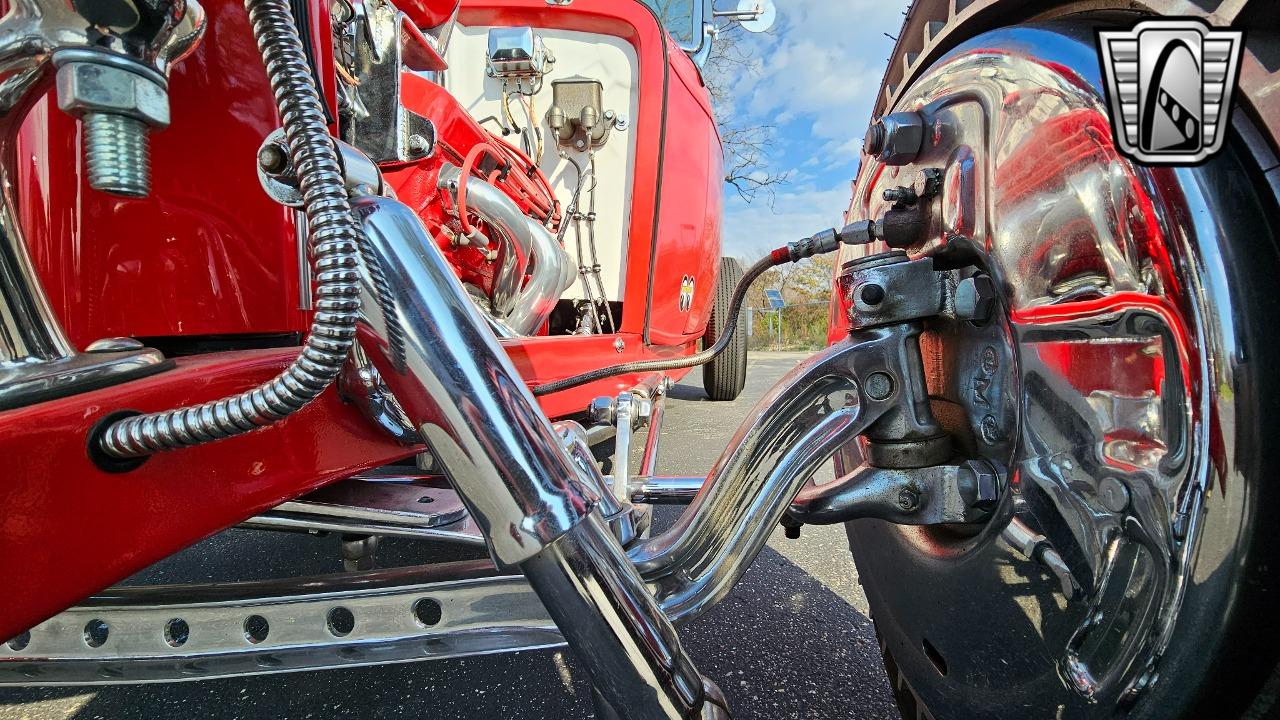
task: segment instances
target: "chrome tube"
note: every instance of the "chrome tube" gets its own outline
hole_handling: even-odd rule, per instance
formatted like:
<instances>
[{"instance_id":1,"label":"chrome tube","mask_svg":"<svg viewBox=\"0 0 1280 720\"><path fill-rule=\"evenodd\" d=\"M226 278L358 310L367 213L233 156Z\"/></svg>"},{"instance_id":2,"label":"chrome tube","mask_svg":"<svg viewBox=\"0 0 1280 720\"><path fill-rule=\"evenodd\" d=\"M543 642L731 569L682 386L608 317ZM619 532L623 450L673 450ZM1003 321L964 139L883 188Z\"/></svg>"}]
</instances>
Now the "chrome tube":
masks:
<instances>
[{"instance_id":1,"label":"chrome tube","mask_svg":"<svg viewBox=\"0 0 1280 720\"><path fill-rule=\"evenodd\" d=\"M729 717L717 690L698 673L680 644L676 631L616 543L608 542L609 535L601 518L596 513L521 567L578 658L587 666L597 692L617 717L629 720L670 720L697 718L708 720Z\"/></svg>"},{"instance_id":2,"label":"chrome tube","mask_svg":"<svg viewBox=\"0 0 1280 720\"><path fill-rule=\"evenodd\" d=\"M578 524L596 501L578 480L579 472L562 449L561 442L449 266L413 211L398 201L364 195L352 201L368 242L366 262L361 265L362 309L357 331L361 348L462 498L491 544L491 551L500 562L515 566Z\"/></svg>"},{"instance_id":3,"label":"chrome tube","mask_svg":"<svg viewBox=\"0 0 1280 720\"><path fill-rule=\"evenodd\" d=\"M590 671L599 692L622 717L634 720L671 720L694 717L722 718L717 705L706 703L702 679L680 648L675 631L593 506L600 501L505 354L415 213L400 202L366 195L353 201L368 241L362 273L363 314L358 327L359 342L481 528L499 564L519 565L576 653Z\"/></svg>"},{"instance_id":4,"label":"chrome tube","mask_svg":"<svg viewBox=\"0 0 1280 720\"><path fill-rule=\"evenodd\" d=\"M499 189L479 178L472 177L467 179L467 207L485 220L494 230L498 237L489 239L503 245L498 250L494 289L490 298L494 319L519 337L536 332L554 308L561 295L573 282L574 272L568 257L551 233L533 219L523 214L510 198ZM438 185L456 200L462 172L458 167L446 164L441 168Z\"/></svg>"},{"instance_id":5,"label":"chrome tube","mask_svg":"<svg viewBox=\"0 0 1280 720\"><path fill-rule=\"evenodd\" d=\"M894 398L875 402L860 391L859 377L868 370L897 366L904 343L912 342L911 330L897 326L865 332L833 346L797 366L761 399L717 462L688 509L667 532L632 547L628 555L646 579L655 585L658 600L674 622L699 615L726 595L758 555L790 503L814 472L842 446L870 427L890 410ZM661 480L648 479L652 489L637 494L651 499L689 490L692 483L671 482L672 488L663 489Z\"/></svg>"},{"instance_id":6,"label":"chrome tube","mask_svg":"<svg viewBox=\"0 0 1280 720\"><path fill-rule=\"evenodd\" d=\"M707 481L706 477L669 477L640 475L632 478L630 484L631 502L639 504L650 504L687 505L692 503Z\"/></svg>"}]
</instances>

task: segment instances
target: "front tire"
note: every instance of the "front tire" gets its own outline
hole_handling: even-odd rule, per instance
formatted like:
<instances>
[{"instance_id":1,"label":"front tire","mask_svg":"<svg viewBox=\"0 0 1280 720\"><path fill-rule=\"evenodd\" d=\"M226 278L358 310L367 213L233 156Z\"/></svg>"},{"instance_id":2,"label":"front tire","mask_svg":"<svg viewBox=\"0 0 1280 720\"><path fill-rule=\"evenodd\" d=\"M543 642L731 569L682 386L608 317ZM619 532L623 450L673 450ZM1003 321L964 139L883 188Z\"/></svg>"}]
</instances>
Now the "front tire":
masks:
<instances>
[{"instance_id":1,"label":"front tire","mask_svg":"<svg viewBox=\"0 0 1280 720\"><path fill-rule=\"evenodd\" d=\"M733 338L725 350L703 366L703 386L709 398L714 401L733 401L739 396L745 385L747 358L747 343L745 321L745 309L740 309ZM711 347L718 339L728 323L734 291L743 278L745 272L735 258L721 258L711 313L703 340L703 347Z\"/></svg>"}]
</instances>

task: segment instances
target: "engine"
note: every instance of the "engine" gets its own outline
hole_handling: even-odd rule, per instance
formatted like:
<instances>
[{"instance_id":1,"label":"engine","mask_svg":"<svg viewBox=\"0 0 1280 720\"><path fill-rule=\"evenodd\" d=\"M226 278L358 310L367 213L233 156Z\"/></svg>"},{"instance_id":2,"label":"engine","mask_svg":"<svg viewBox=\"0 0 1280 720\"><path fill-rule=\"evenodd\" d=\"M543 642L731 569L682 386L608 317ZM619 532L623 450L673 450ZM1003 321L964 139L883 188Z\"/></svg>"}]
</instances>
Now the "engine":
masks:
<instances>
[{"instance_id":1,"label":"engine","mask_svg":"<svg viewBox=\"0 0 1280 720\"><path fill-rule=\"evenodd\" d=\"M555 45L530 27L467 27L459 24L457 1L411 0L399 7L384 0L367 0L338 9L334 15L339 136L379 165L387 192L414 208L466 288L500 336L616 332L626 243L624 200L629 147L610 153L609 139L626 128L626 116L604 107L605 86L614 75L628 82L633 73L626 59L594 58L595 41L563 38L569 62L558 60ZM576 258L564 249L572 241ZM597 78L579 74L590 68Z\"/></svg>"}]
</instances>

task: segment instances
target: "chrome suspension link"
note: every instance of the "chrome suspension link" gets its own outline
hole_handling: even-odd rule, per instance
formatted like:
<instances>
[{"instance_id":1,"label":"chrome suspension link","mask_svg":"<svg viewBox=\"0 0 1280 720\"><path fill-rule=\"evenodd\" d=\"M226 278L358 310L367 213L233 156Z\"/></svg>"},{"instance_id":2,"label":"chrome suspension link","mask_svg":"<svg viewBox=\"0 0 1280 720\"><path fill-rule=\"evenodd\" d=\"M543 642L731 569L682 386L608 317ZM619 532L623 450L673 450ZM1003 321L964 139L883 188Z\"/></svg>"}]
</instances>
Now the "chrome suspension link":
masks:
<instances>
[{"instance_id":1,"label":"chrome suspension link","mask_svg":"<svg viewBox=\"0 0 1280 720\"><path fill-rule=\"evenodd\" d=\"M362 234L353 218L332 137L328 131L320 95L314 83L288 0L245 0L253 32L260 49L282 122L293 166L297 168L310 235L316 291L315 316L302 353L287 369L265 384L231 397L184 408L126 418L109 426L99 440L102 452L115 459L132 458L232 437L274 423L299 410L325 390L338 375L353 344L360 303L357 264Z\"/></svg>"}]
</instances>

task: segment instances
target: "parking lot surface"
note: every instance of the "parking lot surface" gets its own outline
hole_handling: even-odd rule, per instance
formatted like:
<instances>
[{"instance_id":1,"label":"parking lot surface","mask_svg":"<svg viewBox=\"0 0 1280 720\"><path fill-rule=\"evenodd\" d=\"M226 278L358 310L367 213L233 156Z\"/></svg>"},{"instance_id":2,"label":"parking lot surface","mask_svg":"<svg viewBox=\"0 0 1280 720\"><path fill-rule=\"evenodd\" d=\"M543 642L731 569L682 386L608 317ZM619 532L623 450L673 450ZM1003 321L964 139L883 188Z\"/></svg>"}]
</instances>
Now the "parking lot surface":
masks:
<instances>
[{"instance_id":1,"label":"parking lot surface","mask_svg":"<svg viewBox=\"0 0 1280 720\"><path fill-rule=\"evenodd\" d=\"M681 628L681 638L701 671L722 686L737 719L894 719L898 718L842 527L805 528L801 540L786 540L780 529L732 595L704 616ZM0 690L0 720L115 720L327 718L591 719L590 686L568 650L558 650L413 664L142 686ZM148 570L134 580L149 582L191 582L333 572L340 569L338 539L238 530L218 535ZM712 403L705 398L697 369L673 391L667 409L658 473L676 475L705 474L743 418L767 388L804 357L803 353L763 353L751 355L746 391L735 403ZM378 557L397 565L424 561L423 549L409 541L388 541ZM657 525L670 523L680 510L660 507Z\"/></svg>"}]
</instances>

